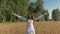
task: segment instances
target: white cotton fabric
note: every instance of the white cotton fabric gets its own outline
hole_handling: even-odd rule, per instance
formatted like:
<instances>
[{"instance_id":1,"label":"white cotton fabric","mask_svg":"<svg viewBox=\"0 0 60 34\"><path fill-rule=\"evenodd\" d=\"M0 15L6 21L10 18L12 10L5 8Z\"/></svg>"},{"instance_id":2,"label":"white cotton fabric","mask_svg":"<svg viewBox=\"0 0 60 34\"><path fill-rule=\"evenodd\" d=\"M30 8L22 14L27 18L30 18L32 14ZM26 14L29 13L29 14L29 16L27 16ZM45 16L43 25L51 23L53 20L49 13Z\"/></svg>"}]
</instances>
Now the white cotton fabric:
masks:
<instances>
[{"instance_id":1,"label":"white cotton fabric","mask_svg":"<svg viewBox=\"0 0 60 34\"><path fill-rule=\"evenodd\" d=\"M28 20L27 19L27 18L17 15L16 15L18 18L24 21Z\"/></svg>"},{"instance_id":2,"label":"white cotton fabric","mask_svg":"<svg viewBox=\"0 0 60 34\"><path fill-rule=\"evenodd\" d=\"M33 20L32 19L28 19L27 24L26 34L35 34L35 30L33 24Z\"/></svg>"},{"instance_id":3,"label":"white cotton fabric","mask_svg":"<svg viewBox=\"0 0 60 34\"><path fill-rule=\"evenodd\" d=\"M36 16L36 20L42 19L41 18L45 15L41 15L37 17Z\"/></svg>"}]
</instances>

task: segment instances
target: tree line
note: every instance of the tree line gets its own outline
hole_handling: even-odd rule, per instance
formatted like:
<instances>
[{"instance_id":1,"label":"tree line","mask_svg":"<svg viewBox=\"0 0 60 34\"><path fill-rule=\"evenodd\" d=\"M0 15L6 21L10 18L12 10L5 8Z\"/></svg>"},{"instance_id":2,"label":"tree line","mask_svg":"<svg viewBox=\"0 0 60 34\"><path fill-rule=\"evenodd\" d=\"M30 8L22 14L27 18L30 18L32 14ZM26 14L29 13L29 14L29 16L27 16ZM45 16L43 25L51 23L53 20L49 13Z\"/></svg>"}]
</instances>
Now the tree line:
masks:
<instances>
[{"instance_id":1,"label":"tree line","mask_svg":"<svg viewBox=\"0 0 60 34\"><path fill-rule=\"evenodd\" d=\"M44 4L43 0L38 0L35 2L30 2L30 0L0 0L0 22L12 22L20 20L16 17L12 15L12 11L13 12L19 15L27 17L27 13L28 14L32 12L36 15L34 16L38 16L42 14L46 13L50 14L47 12L49 11L45 9L43 5ZM50 15L47 15L40 20L44 20L42 21L47 20L48 20L48 16Z\"/></svg>"},{"instance_id":2,"label":"tree line","mask_svg":"<svg viewBox=\"0 0 60 34\"><path fill-rule=\"evenodd\" d=\"M57 8L53 10L52 13L52 19L55 21L60 21L60 9L58 8Z\"/></svg>"}]
</instances>

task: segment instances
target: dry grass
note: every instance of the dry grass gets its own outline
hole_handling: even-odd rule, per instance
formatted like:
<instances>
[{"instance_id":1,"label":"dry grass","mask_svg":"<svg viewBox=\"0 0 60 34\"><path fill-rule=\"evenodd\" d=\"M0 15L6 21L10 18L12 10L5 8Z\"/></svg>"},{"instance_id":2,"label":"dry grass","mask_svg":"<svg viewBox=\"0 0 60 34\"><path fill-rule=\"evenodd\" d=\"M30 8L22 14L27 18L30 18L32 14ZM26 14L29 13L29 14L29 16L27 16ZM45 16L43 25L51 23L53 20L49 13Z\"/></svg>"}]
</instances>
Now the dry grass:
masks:
<instances>
[{"instance_id":1,"label":"dry grass","mask_svg":"<svg viewBox=\"0 0 60 34\"><path fill-rule=\"evenodd\" d=\"M52 22L49 21L47 22L38 22L34 23L34 27L35 27L36 34L60 34L60 22L58 20L57 22L51 21ZM26 23L22 23L16 22L18 23L12 23L0 24L0 34L25 34L26 30Z\"/></svg>"}]
</instances>

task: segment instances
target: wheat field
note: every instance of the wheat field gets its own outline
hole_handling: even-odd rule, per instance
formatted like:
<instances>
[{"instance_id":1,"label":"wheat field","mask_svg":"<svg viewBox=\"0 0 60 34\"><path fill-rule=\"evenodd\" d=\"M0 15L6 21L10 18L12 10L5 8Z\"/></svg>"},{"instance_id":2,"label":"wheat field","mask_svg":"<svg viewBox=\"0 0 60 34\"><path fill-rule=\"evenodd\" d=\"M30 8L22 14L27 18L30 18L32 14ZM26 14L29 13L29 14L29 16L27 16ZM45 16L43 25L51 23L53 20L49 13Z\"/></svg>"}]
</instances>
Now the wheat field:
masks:
<instances>
[{"instance_id":1,"label":"wheat field","mask_svg":"<svg viewBox=\"0 0 60 34\"><path fill-rule=\"evenodd\" d=\"M35 22L34 25L36 34L60 34L60 21L45 21L41 22ZM16 23L1 23L0 26L0 34L25 34L26 30L26 23L24 22L20 22L22 23L18 22Z\"/></svg>"}]
</instances>

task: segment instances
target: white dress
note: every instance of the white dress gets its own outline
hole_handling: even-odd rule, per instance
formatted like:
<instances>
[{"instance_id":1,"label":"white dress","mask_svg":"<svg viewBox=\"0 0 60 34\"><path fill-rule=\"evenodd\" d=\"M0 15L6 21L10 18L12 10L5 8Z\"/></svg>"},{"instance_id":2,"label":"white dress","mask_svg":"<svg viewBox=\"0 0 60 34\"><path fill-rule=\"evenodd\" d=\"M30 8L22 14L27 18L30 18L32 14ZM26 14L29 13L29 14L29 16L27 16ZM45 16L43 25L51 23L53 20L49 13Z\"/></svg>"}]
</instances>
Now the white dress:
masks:
<instances>
[{"instance_id":1,"label":"white dress","mask_svg":"<svg viewBox=\"0 0 60 34\"><path fill-rule=\"evenodd\" d=\"M27 24L26 34L35 34L35 30L33 24L33 20L31 19L26 20L28 19L27 18L17 15L16 16L20 19L26 21L27 20ZM45 15L41 15L37 17L36 20L38 20Z\"/></svg>"},{"instance_id":2,"label":"white dress","mask_svg":"<svg viewBox=\"0 0 60 34\"><path fill-rule=\"evenodd\" d=\"M27 27L26 34L35 34L35 30L33 24L33 20L32 19L28 19L27 23Z\"/></svg>"}]
</instances>

